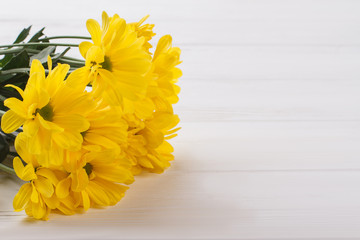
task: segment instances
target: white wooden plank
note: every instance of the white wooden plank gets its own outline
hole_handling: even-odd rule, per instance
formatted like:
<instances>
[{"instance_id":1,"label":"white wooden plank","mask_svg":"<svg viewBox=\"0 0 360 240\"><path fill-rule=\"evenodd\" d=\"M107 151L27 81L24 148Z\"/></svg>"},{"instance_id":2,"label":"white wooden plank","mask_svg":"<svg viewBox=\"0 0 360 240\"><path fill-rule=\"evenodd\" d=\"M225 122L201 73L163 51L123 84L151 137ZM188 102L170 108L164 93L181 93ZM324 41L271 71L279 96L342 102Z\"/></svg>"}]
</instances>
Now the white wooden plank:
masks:
<instances>
[{"instance_id":1,"label":"white wooden plank","mask_svg":"<svg viewBox=\"0 0 360 240\"><path fill-rule=\"evenodd\" d=\"M359 206L360 196L358 189L353 183L360 181L360 172L268 172L240 173L236 172L216 173L189 173L177 172L175 167L164 175L150 176L142 176L129 191L125 199L117 206L105 209L92 209L87 214L71 216L52 215L51 221L47 222L23 220L23 213L2 213L0 228L2 235L10 239L18 239L16 232L20 228L22 234L26 235L28 239L81 239L85 238L96 239L127 239L131 238L158 239L200 238L205 239L223 239L227 238L246 239L251 238L264 239L270 236L274 239L285 238L339 238L343 239L360 237L360 232L357 224L360 220L360 210Z\"/></svg>"},{"instance_id":2,"label":"white wooden plank","mask_svg":"<svg viewBox=\"0 0 360 240\"><path fill-rule=\"evenodd\" d=\"M224 122L219 121L207 123L203 122L189 123L182 123L182 128L178 137L174 141L177 166L181 171L188 172L207 171L211 173L221 171L274 171L278 170L285 171L311 171L318 170L331 171L336 170L347 171L360 170L360 157L360 124L356 122L344 122L282 121L266 122L262 121Z\"/></svg>"},{"instance_id":3,"label":"white wooden plank","mask_svg":"<svg viewBox=\"0 0 360 240\"><path fill-rule=\"evenodd\" d=\"M186 79L181 83L182 89L180 96L181 100L176 107L184 122L202 121L206 122L213 121L271 120L286 120L307 121L312 120L321 121L332 121L336 120L345 121L358 121L360 118L360 81L320 81L316 80L312 81L286 80L265 80L261 81L251 80L227 81L226 78L221 82L210 78L209 81L201 81Z\"/></svg>"},{"instance_id":4,"label":"white wooden plank","mask_svg":"<svg viewBox=\"0 0 360 240\"><path fill-rule=\"evenodd\" d=\"M199 46L208 45L237 45L241 44L250 45L288 44L333 45L341 46L346 45L359 45L360 37L358 33L360 16L359 15L360 3L356 1L288 1L284 0L270 1L263 0L257 1L210 1L202 0L195 3L191 0L181 1L148 1L144 0L132 1L102 1L102 5L97 0L77 1L65 0L54 7L49 5L47 1L39 0L35 2L29 1L23 1L19 4L14 4L6 1L0 11L0 15L3 23L0 27L5 42L13 40L15 34L25 26L33 24L37 29L47 25L49 34L67 34L71 33L86 34L85 19L90 18L100 19L100 11L106 10L110 13L118 13L130 21L135 21L148 14L152 15L151 21L157 24L156 31L161 35L168 33L174 34L182 45L195 44Z\"/></svg>"}]
</instances>

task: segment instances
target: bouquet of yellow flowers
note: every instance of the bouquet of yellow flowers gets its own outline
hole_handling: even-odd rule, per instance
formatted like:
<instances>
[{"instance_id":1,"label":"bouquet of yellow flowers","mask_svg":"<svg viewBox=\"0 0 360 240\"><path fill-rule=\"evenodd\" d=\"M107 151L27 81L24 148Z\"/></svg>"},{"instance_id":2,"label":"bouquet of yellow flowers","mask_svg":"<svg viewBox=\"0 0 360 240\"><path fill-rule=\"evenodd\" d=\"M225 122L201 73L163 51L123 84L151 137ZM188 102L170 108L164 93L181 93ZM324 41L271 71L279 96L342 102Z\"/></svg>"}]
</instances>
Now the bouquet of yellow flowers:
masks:
<instances>
[{"instance_id":1,"label":"bouquet of yellow flowers","mask_svg":"<svg viewBox=\"0 0 360 240\"><path fill-rule=\"evenodd\" d=\"M23 30L13 44L0 46L0 53L4 57L0 60L1 136L0 134L1 162L9 155L15 156L12 162L13 168L0 163L0 169L17 175L21 179L27 182L20 189L13 201L15 211L25 210L28 215L38 219L47 220L51 210L68 215L88 210L90 207L114 205L120 201L128 187L134 180L134 176L144 171L162 173L174 158L173 149L168 140L176 136L179 119L173 112L173 105L177 102L180 88L175 84L182 73L176 66L180 63L180 49L172 46L172 39L170 35L162 36L152 54L150 41L154 35L153 24L144 24L147 16L135 23L128 23L117 15L110 17L103 11L101 25L93 19L87 20L86 25L91 37L69 36L46 37L41 29L27 42L23 42L29 34L30 27ZM79 44L53 43L49 40L63 38L86 39ZM84 60L65 56L70 47L78 47ZM56 46L69 47L60 53L56 53ZM15 153L9 150L12 143L16 149Z\"/></svg>"}]
</instances>

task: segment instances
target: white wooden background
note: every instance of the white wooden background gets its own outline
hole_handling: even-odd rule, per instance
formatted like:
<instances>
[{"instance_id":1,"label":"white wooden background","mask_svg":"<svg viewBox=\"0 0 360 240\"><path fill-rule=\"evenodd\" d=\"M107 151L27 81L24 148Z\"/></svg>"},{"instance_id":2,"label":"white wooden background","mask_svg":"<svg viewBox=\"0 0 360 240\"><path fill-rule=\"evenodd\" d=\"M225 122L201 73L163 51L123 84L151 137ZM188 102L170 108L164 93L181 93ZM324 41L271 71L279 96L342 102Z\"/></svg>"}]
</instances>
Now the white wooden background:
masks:
<instances>
[{"instance_id":1,"label":"white wooden background","mask_svg":"<svg viewBox=\"0 0 360 240\"><path fill-rule=\"evenodd\" d=\"M117 13L129 21L134 21L149 13L151 22L156 24L157 37L167 33L172 34L175 45L181 47L183 63L181 67L184 73L180 83L182 90L176 110L182 119L180 136L174 140L176 160L165 174L139 176L124 198L117 206L105 209L93 209L82 215L66 216L52 214L48 222L34 221L26 217L24 212L16 213L12 211L12 199L22 182L4 174L0 176L0 239L216 239L360 239L360 13L360 1L309 1L305 0L281 1L232 1L228 0L206 1L183 0L173 1L162 0L110 1L32 1L1 1L0 16L0 44L10 43L22 28L33 23L34 30L46 26L48 35L73 34L86 34L85 21L88 17L100 20L101 11L106 10L111 14Z\"/></svg>"}]
</instances>

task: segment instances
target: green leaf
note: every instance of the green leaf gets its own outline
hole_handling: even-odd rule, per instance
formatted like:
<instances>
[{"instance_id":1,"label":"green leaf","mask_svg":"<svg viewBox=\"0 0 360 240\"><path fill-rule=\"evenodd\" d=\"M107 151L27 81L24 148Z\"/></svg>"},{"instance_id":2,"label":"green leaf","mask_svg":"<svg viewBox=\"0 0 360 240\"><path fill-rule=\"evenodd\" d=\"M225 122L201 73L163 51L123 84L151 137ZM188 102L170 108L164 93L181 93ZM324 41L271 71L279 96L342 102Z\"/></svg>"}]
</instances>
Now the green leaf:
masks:
<instances>
[{"instance_id":1,"label":"green leaf","mask_svg":"<svg viewBox=\"0 0 360 240\"><path fill-rule=\"evenodd\" d=\"M26 39L26 38L29 34L31 27L30 25L28 28L24 28L18 36L14 42L15 43L19 43Z\"/></svg>"},{"instance_id":2,"label":"green leaf","mask_svg":"<svg viewBox=\"0 0 360 240\"><path fill-rule=\"evenodd\" d=\"M53 64L57 63L71 48L69 47L67 47L63 52L55 54L52 58Z\"/></svg>"},{"instance_id":3,"label":"green leaf","mask_svg":"<svg viewBox=\"0 0 360 240\"><path fill-rule=\"evenodd\" d=\"M12 74L3 75L7 77L10 76L10 78L6 79L0 81L0 91L1 91L5 92L6 96L11 97L21 98L21 97L15 89L11 88L3 88L4 86L8 84L12 84L17 86L24 90L24 88L28 80L29 76L27 73L18 73L14 75Z\"/></svg>"},{"instance_id":4,"label":"green leaf","mask_svg":"<svg viewBox=\"0 0 360 240\"><path fill-rule=\"evenodd\" d=\"M0 135L0 162L3 162L6 158L9 152L9 145L5 138L1 133Z\"/></svg>"},{"instance_id":5,"label":"green leaf","mask_svg":"<svg viewBox=\"0 0 360 240\"><path fill-rule=\"evenodd\" d=\"M28 35L29 35L31 28L31 26L27 27L29 28L24 28L17 37L15 41L14 40L14 44L19 43L25 40ZM13 54L6 54L0 61L0 67L2 67L6 65L13 57ZM12 47L10 47L6 49L10 49Z\"/></svg>"},{"instance_id":6,"label":"green leaf","mask_svg":"<svg viewBox=\"0 0 360 240\"><path fill-rule=\"evenodd\" d=\"M44 26L43 28L33 35L33 37L27 42L39 42L39 38L43 36L44 36L43 30L46 28Z\"/></svg>"},{"instance_id":7,"label":"green leaf","mask_svg":"<svg viewBox=\"0 0 360 240\"><path fill-rule=\"evenodd\" d=\"M8 80L12 78L14 76L12 74L8 74L2 75L0 70L0 86L1 84L1 83Z\"/></svg>"},{"instance_id":8,"label":"green leaf","mask_svg":"<svg viewBox=\"0 0 360 240\"><path fill-rule=\"evenodd\" d=\"M30 62L31 62L35 59L37 59L43 64L47 62L47 57L53 53L55 52L56 47L54 46L49 46L47 47L37 54L34 55L30 57Z\"/></svg>"},{"instance_id":9,"label":"green leaf","mask_svg":"<svg viewBox=\"0 0 360 240\"><path fill-rule=\"evenodd\" d=\"M12 54L8 54L4 56L5 57L1 59L0 62L0 67L3 67L5 65L12 59L13 55Z\"/></svg>"},{"instance_id":10,"label":"green leaf","mask_svg":"<svg viewBox=\"0 0 360 240\"><path fill-rule=\"evenodd\" d=\"M1 70L6 70L18 68L24 68L29 67L30 60L29 56L26 51L27 50L23 50L12 58Z\"/></svg>"}]
</instances>

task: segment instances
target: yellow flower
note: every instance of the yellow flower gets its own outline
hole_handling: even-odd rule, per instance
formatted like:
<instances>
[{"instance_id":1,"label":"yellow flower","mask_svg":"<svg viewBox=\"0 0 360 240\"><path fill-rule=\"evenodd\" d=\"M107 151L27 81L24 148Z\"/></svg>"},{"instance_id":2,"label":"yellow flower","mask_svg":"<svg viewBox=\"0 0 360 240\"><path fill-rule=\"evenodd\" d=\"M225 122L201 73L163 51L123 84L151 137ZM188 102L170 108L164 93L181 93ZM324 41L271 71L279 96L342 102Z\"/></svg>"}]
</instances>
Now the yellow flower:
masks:
<instances>
[{"instance_id":1,"label":"yellow flower","mask_svg":"<svg viewBox=\"0 0 360 240\"><path fill-rule=\"evenodd\" d=\"M153 24L146 24L142 25L147 19L150 16L148 15L144 17L138 22L132 23L130 24L133 28L135 32L136 32L138 37L144 37L145 39L144 45L143 46L146 51L150 54L151 54L149 50L152 46L149 42L152 38L152 37L156 35L152 30L153 29L155 25Z\"/></svg>"},{"instance_id":2,"label":"yellow flower","mask_svg":"<svg viewBox=\"0 0 360 240\"><path fill-rule=\"evenodd\" d=\"M93 104L87 93L83 93L84 89L74 89L70 88L65 84L64 79L69 69L69 65L60 64L51 71L51 59L48 58L49 69L50 71L47 77L45 77L45 71L39 60L33 60L31 67L29 80L24 91L17 87L12 85L20 94L23 100L12 98L6 99L4 103L10 110L5 113L1 122L1 126L4 132L11 133L23 125L23 134L28 137L28 149L30 153L37 154L50 153L51 163L59 165L60 165L63 157L61 154L62 149L67 149L72 151L76 151L80 149L83 141L82 132L86 131L89 127L89 123L84 116L93 109ZM47 166L49 164L41 163Z\"/></svg>"},{"instance_id":3,"label":"yellow flower","mask_svg":"<svg viewBox=\"0 0 360 240\"><path fill-rule=\"evenodd\" d=\"M175 66L181 63L180 58L180 49L176 47L171 47L172 39L170 35L164 35L159 41L152 61L152 65L151 69L146 76L148 80L149 84L147 88L147 93L146 98L133 102L125 100L124 103L124 113L129 114L133 114L142 119L150 118L154 111L166 112L173 113L173 109L172 104L175 104L178 100L178 95L180 91L180 87L175 84L182 75L181 70Z\"/></svg>"},{"instance_id":4,"label":"yellow flower","mask_svg":"<svg viewBox=\"0 0 360 240\"><path fill-rule=\"evenodd\" d=\"M125 116L124 119L128 121L129 126L128 135L128 143L122 146L127 158L133 161L133 166L132 170L133 174L137 175L143 170L156 173L161 173L170 166L170 161L174 159L173 155L171 154L174 150L173 148L166 140L170 139L176 136L175 132L181 128L173 128L178 124L179 120L178 116L167 112L155 112L152 117L143 121L139 120L137 122L135 116Z\"/></svg>"},{"instance_id":5,"label":"yellow flower","mask_svg":"<svg viewBox=\"0 0 360 240\"><path fill-rule=\"evenodd\" d=\"M112 151L104 151L102 152L82 152L70 153L66 156L69 158L65 161L65 170L71 174L67 178L62 180L58 185L56 189L56 195L61 198L64 198L70 195L74 197L76 203L75 207L86 210L91 206L108 206L116 204L124 195L128 187L123 185L132 183L134 179L129 169L130 163L124 160L115 159Z\"/></svg>"},{"instance_id":6,"label":"yellow flower","mask_svg":"<svg viewBox=\"0 0 360 240\"><path fill-rule=\"evenodd\" d=\"M29 181L29 183L24 184L16 195L13 201L13 206L16 211L20 211L25 209L26 213L30 216L32 216L37 219L47 220L51 210L57 209L66 214L75 214L74 202L70 197L62 198L58 198L55 193L56 187L60 181L69 175L61 168L54 169L43 167L38 164L37 156L29 153L26 149L26 138L22 138L20 134L16 139L15 146L17 152L26 163L25 167L20 158L15 157L13 161L13 166L16 173L19 178L25 181Z\"/></svg>"},{"instance_id":7,"label":"yellow flower","mask_svg":"<svg viewBox=\"0 0 360 240\"><path fill-rule=\"evenodd\" d=\"M119 144L127 141L127 131L128 127L126 121L122 119L122 113L119 109L110 107L102 102L99 102L97 108L86 116L87 120L91 123L89 129L82 133L84 139L82 147L89 151L95 151L99 152L107 149L115 151L118 156L120 152L120 148Z\"/></svg>"},{"instance_id":8,"label":"yellow flower","mask_svg":"<svg viewBox=\"0 0 360 240\"><path fill-rule=\"evenodd\" d=\"M180 69L175 66L181 63L180 59L180 55L181 51L178 47L172 47L172 39L170 35L164 35L159 41L156 48L152 62L153 66L152 76L152 80L149 86L148 91L148 95L153 101L158 111L172 111L172 107L169 105L177 103L178 99L178 95L180 91L180 87L175 84L182 75L182 73Z\"/></svg>"},{"instance_id":9,"label":"yellow flower","mask_svg":"<svg viewBox=\"0 0 360 240\"><path fill-rule=\"evenodd\" d=\"M96 20L90 19L87 22L87 28L92 37L93 43L85 41L80 44L79 48L82 55L86 60L85 66L75 71L73 77L68 79L69 84L75 88L79 86L83 87L90 82L92 86L92 91L95 97L103 97L112 105L122 105L124 98L134 101L143 98L146 93L147 79L143 76L149 71L151 58L143 47L145 41L145 37L138 38L136 33L130 24L126 24L125 20L116 15L110 17L103 11L102 20L102 28Z\"/></svg>"}]
</instances>

